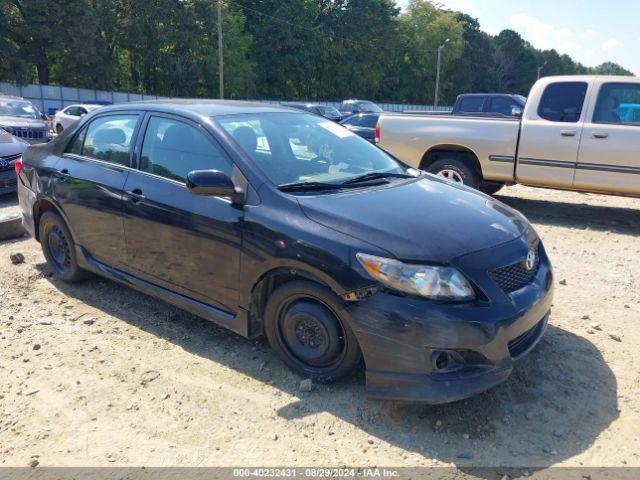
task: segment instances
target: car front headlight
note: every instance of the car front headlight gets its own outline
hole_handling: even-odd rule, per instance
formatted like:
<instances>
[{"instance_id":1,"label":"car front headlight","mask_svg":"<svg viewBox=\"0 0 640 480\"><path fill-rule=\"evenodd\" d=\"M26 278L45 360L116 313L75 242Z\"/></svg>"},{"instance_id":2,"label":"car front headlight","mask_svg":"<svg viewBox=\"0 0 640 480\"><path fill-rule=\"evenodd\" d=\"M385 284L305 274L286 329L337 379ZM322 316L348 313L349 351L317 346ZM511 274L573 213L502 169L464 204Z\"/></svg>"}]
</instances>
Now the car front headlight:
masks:
<instances>
[{"instance_id":1,"label":"car front headlight","mask_svg":"<svg viewBox=\"0 0 640 480\"><path fill-rule=\"evenodd\" d=\"M474 290L466 279L459 271L452 267L406 264L397 260L361 253L357 253L356 257L359 262L371 276L393 290L421 296L432 300L451 301L469 301L475 298Z\"/></svg>"}]
</instances>

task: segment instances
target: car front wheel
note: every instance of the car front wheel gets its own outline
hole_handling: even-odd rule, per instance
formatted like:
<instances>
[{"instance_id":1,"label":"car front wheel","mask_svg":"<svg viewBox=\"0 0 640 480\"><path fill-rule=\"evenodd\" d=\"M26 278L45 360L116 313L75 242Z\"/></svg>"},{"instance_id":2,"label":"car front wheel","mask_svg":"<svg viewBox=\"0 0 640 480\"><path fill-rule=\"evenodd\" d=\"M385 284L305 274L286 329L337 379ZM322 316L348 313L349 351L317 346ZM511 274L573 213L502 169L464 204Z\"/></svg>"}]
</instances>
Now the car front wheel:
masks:
<instances>
[{"instance_id":1,"label":"car front wheel","mask_svg":"<svg viewBox=\"0 0 640 480\"><path fill-rule=\"evenodd\" d=\"M361 360L361 353L355 336L345 320L346 315L342 302L329 288L307 280L297 280L285 284L274 291L268 299L264 314L264 329L269 343L281 360L293 370L301 375L320 382L334 381L351 373Z\"/></svg>"}]
</instances>

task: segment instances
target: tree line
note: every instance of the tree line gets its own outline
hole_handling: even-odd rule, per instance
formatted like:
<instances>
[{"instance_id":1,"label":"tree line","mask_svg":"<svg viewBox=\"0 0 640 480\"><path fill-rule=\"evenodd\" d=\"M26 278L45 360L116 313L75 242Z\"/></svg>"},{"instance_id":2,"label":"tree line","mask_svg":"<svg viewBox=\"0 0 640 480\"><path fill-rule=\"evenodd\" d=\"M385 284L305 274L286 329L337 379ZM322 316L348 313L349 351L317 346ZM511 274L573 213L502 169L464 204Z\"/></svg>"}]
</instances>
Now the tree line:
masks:
<instances>
[{"instance_id":1,"label":"tree line","mask_svg":"<svg viewBox=\"0 0 640 480\"><path fill-rule=\"evenodd\" d=\"M538 50L511 29L494 36L482 31L478 20L463 13L447 10L429 0L412 0L402 12L393 0L222 0L222 18L225 92L227 97L246 99L335 100L350 97L401 103L432 103L434 98L437 49L449 38L442 52L441 103L450 103L462 92L508 92L526 95L538 76L565 74L632 74L611 61L596 67L587 67L554 50ZM66 0L58 3L47 0L0 0L0 80L22 83L60 84L83 88L128 91L167 96L218 97L217 0Z\"/></svg>"}]
</instances>

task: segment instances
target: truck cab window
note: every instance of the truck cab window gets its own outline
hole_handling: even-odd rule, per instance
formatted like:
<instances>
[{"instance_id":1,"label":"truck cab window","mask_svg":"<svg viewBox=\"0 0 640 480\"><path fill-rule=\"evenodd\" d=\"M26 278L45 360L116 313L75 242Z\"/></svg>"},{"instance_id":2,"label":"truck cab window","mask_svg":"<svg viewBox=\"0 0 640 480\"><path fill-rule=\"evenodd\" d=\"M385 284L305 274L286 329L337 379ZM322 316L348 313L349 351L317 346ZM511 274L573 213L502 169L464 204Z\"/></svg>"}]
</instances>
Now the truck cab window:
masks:
<instances>
[{"instance_id":1,"label":"truck cab window","mask_svg":"<svg viewBox=\"0 0 640 480\"><path fill-rule=\"evenodd\" d=\"M558 82L548 85L545 89L540 102L538 110L538 115L542 118L550 121L557 122L576 123L580 119L585 99L588 86L586 82Z\"/></svg>"},{"instance_id":2,"label":"truck cab window","mask_svg":"<svg viewBox=\"0 0 640 480\"><path fill-rule=\"evenodd\" d=\"M606 83L601 87L597 101L593 119L593 123L610 123L632 125L640 125L640 84L620 83Z\"/></svg>"}]
</instances>

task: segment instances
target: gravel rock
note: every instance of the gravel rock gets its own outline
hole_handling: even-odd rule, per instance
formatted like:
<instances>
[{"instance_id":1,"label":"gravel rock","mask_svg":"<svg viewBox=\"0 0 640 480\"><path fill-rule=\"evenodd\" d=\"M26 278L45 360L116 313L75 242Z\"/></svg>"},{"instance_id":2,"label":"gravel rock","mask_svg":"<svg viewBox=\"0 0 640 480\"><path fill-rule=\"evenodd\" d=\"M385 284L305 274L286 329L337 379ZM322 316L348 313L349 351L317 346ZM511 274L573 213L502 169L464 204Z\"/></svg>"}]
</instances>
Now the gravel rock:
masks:
<instances>
[{"instance_id":1,"label":"gravel rock","mask_svg":"<svg viewBox=\"0 0 640 480\"><path fill-rule=\"evenodd\" d=\"M592 329L600 331L601 329L600 323L598 322L592 322L590 325L590 326Z\"/></svg>"},{"instance_id":2,"label":"gravel rock","mask_svg":"<svg viewBox=\"0 0 640 480\"><path fill-rule=\"evenodd\" d=\"M299 391L304 392L308 392L312 391L313 387L313 383L311 379L305 379L300 382L299 387Z\"/></svg>"},{"instance_id":3,"label":"gravel rock","mask_svg":"<svg viewBox=\"0 0 640 480\"><path fill-rule=\"evenodd\" d=\"M560 285L566 286L567 284L567 283L566 279L561 279L559 282Z\"/></svg>"},{"instance_id":4,"label":"gravel rock","mask_svg":"<svg viewBox=\"0 0 640 480\"><path fill-rule=\"evenodd\" d=\"M613 340L617 342L622 342L622 340L620 336L614 334L610 334L609 337Z\"/></svg>"},{"instance_id":5,"label":"gravel rock","mask_svg":"<svg viewBox=\"0 0 640 480\"><path fill-rule=\"evenodd\" d=\"M11 264L16 265L23 263L25 259L24 255L21 253L17 252L15 253L11 253L10 256Z\"/></svg>"},{"instance_id":6,"label":"gravel rock","mask_svg":"<svg viewBox=\"0 0 640 480\"><path fill-rule=\"evenodd\" d=\"M39 465L39 461L36 459L31 459L30 463L29 461L29 466L32 468L34 468L38 466Z\"/></svg>"}]
</instances>

